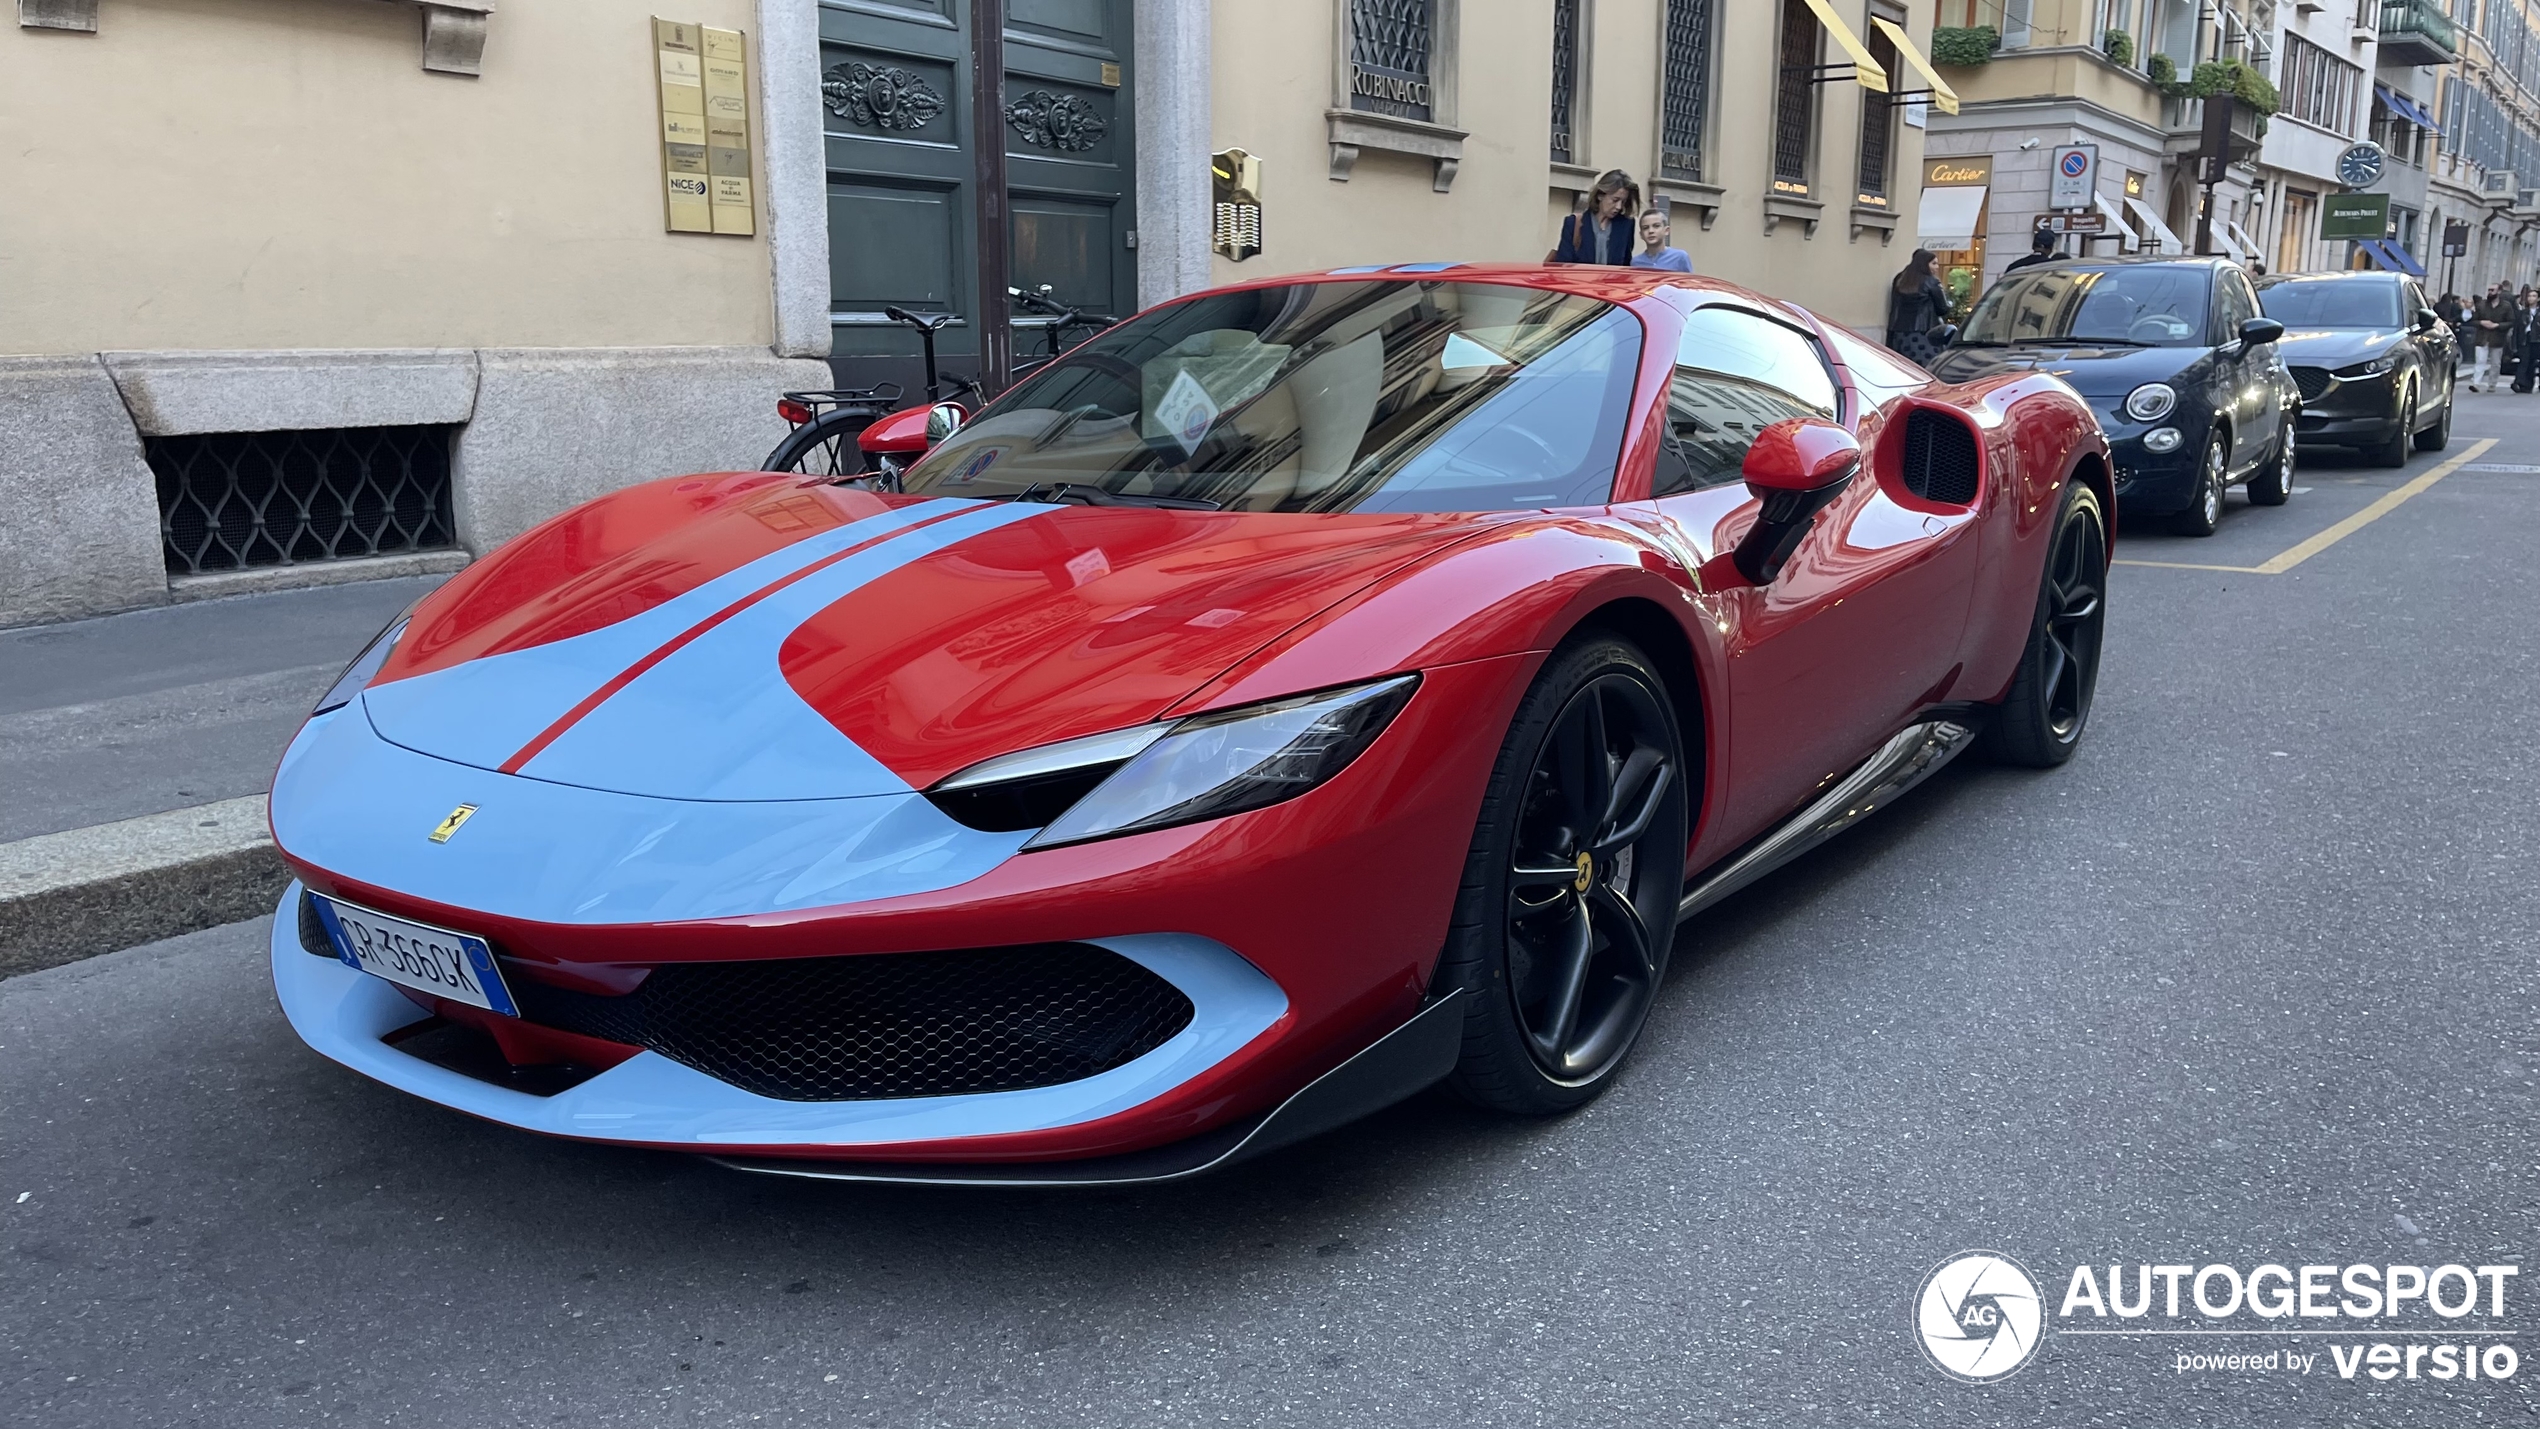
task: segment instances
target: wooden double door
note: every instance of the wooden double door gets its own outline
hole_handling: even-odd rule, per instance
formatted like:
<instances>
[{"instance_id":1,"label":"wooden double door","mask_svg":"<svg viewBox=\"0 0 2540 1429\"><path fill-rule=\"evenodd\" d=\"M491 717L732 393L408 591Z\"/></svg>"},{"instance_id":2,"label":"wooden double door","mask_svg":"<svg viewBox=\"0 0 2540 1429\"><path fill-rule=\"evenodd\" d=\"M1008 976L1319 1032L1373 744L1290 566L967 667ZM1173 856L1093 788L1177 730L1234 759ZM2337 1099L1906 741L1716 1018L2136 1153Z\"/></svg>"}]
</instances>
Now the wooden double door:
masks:
<instances>
[{"instance_id":1,"label":"wooden double door","mask_svg":"<svg viewBox=\"0 0 2540 1429\"><path fill-rule=\"evenodd\" d=\"M980 242L1002 218L1009 283L1096 312L1122 317L1136 307L1132 0L822 0L820 54L830 230L832 366L844 386L899 381L913 399L923 394L918 337L884 316L885 307L956 315L936 342L947 375L973 375L980 368ZM1003 61L996 133L978 133L972 24L1002 12ZM1013 314L1013 351L1022 357L1044 350L1043 323L1018 307ZM1003 146L1004 195L985 193L978 153L981 144Z\"/></svg>"}]
</instances>

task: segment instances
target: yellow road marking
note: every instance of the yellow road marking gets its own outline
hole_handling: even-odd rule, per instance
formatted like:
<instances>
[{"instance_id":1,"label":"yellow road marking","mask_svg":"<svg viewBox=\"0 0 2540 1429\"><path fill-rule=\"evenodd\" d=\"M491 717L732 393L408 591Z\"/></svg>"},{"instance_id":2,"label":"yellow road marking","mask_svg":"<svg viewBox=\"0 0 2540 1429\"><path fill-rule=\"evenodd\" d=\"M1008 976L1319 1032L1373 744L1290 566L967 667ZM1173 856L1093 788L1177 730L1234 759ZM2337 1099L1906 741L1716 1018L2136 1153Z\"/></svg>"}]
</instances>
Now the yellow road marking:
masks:
<instances>
[{"instance_id":1,"label":"yellow road marking","mask_svg":"<svg viewBox=\"0 0 2540 1429\"><path fill-rule=\"evenodd\" d=\"M2113 564L2122 565L2249 574L2281 575L2372 523L2449 475L2476 460L2498 444L2499 439L2481 439L2459 455L2384 494L2370 505L2306 540L2254 567L2120 559Z\"/></svg>"}]
</instances>

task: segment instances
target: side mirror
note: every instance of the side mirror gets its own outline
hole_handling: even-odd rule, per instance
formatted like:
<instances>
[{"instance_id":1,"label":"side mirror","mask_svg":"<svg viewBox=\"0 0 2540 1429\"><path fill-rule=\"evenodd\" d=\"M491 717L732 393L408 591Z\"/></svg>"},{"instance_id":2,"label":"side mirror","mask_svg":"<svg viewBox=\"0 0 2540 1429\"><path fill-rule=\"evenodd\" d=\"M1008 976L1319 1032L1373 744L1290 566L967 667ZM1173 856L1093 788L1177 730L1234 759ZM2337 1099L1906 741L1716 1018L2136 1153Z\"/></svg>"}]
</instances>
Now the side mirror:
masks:
<instances>
[{"instance_id":1,"label":"side mirror","mask_svg":"<svg viewBox=\"0 0 2540 1429\"><path fill-rule=\"evenodd\" d=\"M1961 331L1956 325L1944 323L1935 327L1927 332L1926 336L1936 349L1944 349L1954 344Z\"/></svg>"},{"instance_id":2,"label":"side mirror","mask_svg":"<svg viewBox=\"0 0 2540 1429\"><path fill-rule=\"evenodd\" d=\"M930 448L940 444L963 428L968 415L958 403L945 402L936 404L928 410L925 429L926 444Z\"/></svg>"},{"instance_id":3,"label":"side mirror","mask_svg":"<svg viewBox=\"0 0 2540 1429\"><path fill-rule=\"evenodd\" d=\"M1718 584L1731 584L1731 572L1742 584L1769 585L1779 574L1818 515L1844 492L1862 465L1863 451L1853 434L1830 421L1800 417L1774 423L1760 433L1743 461L1742 476L1762 506L1754 525L1734 550L1706 565L1704 574Z\"/></svg>"},{"instance_id":4,"label":"side mirror","mask_svg":"<svg viewBox=\"0 0 2540 1429\"><path fill-rule=\"evenodd\" d=\"M2238 331L2238 340L2246 347L2252 348L2273 343L2281 339L2286 330L2282 322L2266 318L2253 318L2243 322Z\"/></svg>"},{"instance_id":5,"label":"side mirror","mask_svg":"<svg viewBox=\"0 0 2540 1429\"><path fill-rule=\"evenodd\" d=\"M2433 331L2440 324L2440 317L2433 308L2420 308L2417 312L2414 324L2414 331L2420 335Z\"/></svg>"}]
</instances>

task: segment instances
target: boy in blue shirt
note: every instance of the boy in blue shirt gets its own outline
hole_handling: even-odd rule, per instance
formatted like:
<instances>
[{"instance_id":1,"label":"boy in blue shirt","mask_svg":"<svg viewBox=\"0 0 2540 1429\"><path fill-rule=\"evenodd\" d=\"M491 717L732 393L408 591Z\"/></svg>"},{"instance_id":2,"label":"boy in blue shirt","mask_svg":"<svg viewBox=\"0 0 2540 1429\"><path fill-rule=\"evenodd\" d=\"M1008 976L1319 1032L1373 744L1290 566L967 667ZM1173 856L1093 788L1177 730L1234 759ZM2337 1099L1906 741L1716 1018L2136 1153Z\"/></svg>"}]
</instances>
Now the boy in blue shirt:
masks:
<instances>
[{"instance_id":1,"label":"boy in blue shirt","mask_svg":"<svg viewBox=\"0 0 2540 1429\"><path fill-rule=\"evenodd\" d=\"M1671 230L1670 215L1663 209L1654 207L1641 214L1638 223L1638 235L1645 246L1631 257L1631 266L1691 274L1693 270L1686 250L1667 245Z\"/></svg>"}]
</instances>

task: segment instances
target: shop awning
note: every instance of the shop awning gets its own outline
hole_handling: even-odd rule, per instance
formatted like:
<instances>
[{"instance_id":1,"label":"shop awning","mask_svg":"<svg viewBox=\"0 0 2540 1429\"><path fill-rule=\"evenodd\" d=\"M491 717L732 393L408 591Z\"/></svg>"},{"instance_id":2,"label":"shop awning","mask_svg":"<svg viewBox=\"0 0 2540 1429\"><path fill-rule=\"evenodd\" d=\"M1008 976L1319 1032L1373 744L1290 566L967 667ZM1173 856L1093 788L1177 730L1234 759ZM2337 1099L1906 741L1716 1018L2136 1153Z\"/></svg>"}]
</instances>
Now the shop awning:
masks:
<instances>
[{"instance_id":1,"label":"shop awning","mask_svg":"<svg viewBox=\"0 0 2540 1429\"><path fill-rule=\"evenodd\" d=\"M2143 199L2128 195L2124 201L2126 206L2143 224L2146 233L2150 235L2157 251L2165 255L2178 255L2186 252L2185 246Z\"/></svg>"},{"instance_id":2,"label":"shop awning","mask_svg":"<svg viewBox=\"0 0 2540 1429\"><path fill-rule=\"evenodd\" d=\"M2235 221L2227 221L2225 226L2247 257L2242 261L2253 261L2259 258L2262 252L2261 246L2247 231Z\"/></svg>"},{"instance_id":3,"label":"shop awning","mask_svg":"<svg viewBox=\"0 0 2540 1429\"><path fill-rule=\"evenodd\" d=\"M2358 248L2368 256L2376 266L2386 271L2402 273L2414 277L2426 277L2426 269L2396 240L2358 240Z\"/></svg>"},{"instance_id":4,"label":"shop awning","mask_svg":"<svg viewBox=\"0 0 2540 1429\"><path fill-rule=\"evenodd\" d=\"M2232 234L2227 223L2214 225L2211 236L2221 247L2223 254L2244 265L2249 261L2249 254Z\"/></svg>"},{"instance_id":5,"label":"shop awning","mask_svg":"<svg viewBox=\"0 0 2540 1429\"><path fill-rule=\"evenodd\" d=\"M2128 248L2140 248L2144 241L2141 234L2125 220L2120 209L2104 194L2093 194L2094 203L2098 212L2105 218L2111 230L2121 236L2124 246Z\"/></svg>"},{"instance_id":6,"label":"shop awning","mask_svg":"<svg viewBox=\"0 0 2540 1429\"><path fill-rule=\"evenodd\" d=\"M2421 128L2440 133L2441 127L2431 110L2385 84L2375 83L2375 98L2393 114Z\"/></svg>"},{"instance_id":7,"label":"shop awning","mask_svg":"<svg viewBox=\"0 0 2540 1429\"><path fill-rule=\"evenodd\" d=\"M1918 51L1904 30L1884 17L1872 17L1872 26L1887 36L1906 66L1915 72L1928 92L1904 91L1900 97L1927 98L1932 108L1944 114L1955 115L1960 112L1959 98L1922 53Z\"/></svg>"},{"instance_id":8,"label":"shop awning","mask_svg":"<svg viewBox=\"0 0 2540 1429\"><path fill-rule=\"evenodd\" d=\"M1984 185L1925 187L1921 197L1917 246L1938 252L1973 248L1978 234L1988 190Z\"/></svg>"},{"instance_id":9,"label":"shop awning","mask_svg":"<svg viewBox=\"0 0 2540 1429\"><path fill-rule=\"evenodd\" d=\"M1864 88L1884 93L1891 87L1885 70L1870 53L1866 46L1834 10L1830 0L1806 0L1807 5L1828 34L1849 59L1854 69L1853 79Z\"/></svg>"}]
</instances>

